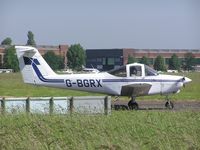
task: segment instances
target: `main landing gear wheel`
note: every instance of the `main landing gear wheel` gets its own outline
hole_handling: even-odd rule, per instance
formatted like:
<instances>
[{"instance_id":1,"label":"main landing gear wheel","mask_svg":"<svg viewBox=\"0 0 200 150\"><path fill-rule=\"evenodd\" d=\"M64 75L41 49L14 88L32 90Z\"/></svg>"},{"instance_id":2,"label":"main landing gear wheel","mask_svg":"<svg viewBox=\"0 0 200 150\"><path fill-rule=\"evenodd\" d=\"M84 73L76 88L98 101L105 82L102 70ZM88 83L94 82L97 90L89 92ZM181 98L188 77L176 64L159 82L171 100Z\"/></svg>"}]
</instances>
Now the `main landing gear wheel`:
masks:
<instances>
[{"instance_id":1,"label":"main landing gear wheel","mask_svg":"<svg viewBox=\"0 0 200 150\"><path fill-rule=\"evenodd\" d=\"M128 106L130 110L138 110L139 109L139 105L138 104L133 97L128 103Z\"/></svg>"},{"instance_id":2,"label":"main landing gear wheel","mask_svg":"<svg viewBox=\"0 0 200 150\"><path fill-rule=\"evenodd\" d=\"M174 107L174 105L169 99L167 94L166 98L165 98L167 102L165 103L165 107L168 109L173 109Z\"/></svg>"},{"instance_id":3,"label":"main landing gear wheel","mask_svg":"<svg viewBox=\"0 0 200 150\"><path fill-rule=\"evenodd\" d=\"M165 107L168 109L173 109L174 108L174 104L172 102L168 101L165 103Z\"/></svg>"},{"instance_id":4,"label":"main landing gear wheel","mask_svg":"<svg viewBox=\"0 0 200 150\"><path fill-rule=\"evenodd\" d=\"M128 102L129 109L132 110L138 110L139 108L138 103L134 102L130 102L129 104Z\"/></svg>"}]
</instances>

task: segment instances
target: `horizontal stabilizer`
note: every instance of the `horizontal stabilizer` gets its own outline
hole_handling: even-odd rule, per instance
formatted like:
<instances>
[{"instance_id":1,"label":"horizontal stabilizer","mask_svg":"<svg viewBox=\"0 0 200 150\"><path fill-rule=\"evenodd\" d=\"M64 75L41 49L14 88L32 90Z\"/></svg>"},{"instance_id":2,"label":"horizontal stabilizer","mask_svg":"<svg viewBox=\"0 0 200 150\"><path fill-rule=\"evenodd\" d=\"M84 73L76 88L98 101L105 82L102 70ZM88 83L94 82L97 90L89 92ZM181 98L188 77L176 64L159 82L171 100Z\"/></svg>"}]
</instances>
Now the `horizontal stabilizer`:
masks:
<instances>
[{"instance_id":1,"label":"horizontal stabilizer","mask_svg":"<svg viewBox=\"0 0 200 150\"><path fill-rule=\"evenodd\" d=\"M37 52L34 48L30 47L19 46L15 46L15 48L19 50L19 52L35 52L36 53Z\"/></svg>"}]
</instances>

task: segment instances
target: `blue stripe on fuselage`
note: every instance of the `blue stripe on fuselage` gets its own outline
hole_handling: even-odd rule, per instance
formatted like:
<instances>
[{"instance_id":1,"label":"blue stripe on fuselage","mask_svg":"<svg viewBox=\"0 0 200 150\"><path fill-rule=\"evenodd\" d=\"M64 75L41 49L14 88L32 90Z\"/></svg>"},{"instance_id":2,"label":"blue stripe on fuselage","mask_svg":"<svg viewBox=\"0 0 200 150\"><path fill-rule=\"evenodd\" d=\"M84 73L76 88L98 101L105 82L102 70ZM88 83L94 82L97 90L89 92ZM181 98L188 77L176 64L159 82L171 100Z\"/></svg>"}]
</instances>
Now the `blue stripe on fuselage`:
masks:
<instances>
[{"instance_id":1,"label":"blue stripe on fuselage","mask_svg":"<svg viewBox=\"0 0 200 150\"><path fill-rule=\"evenodd\" d=\"M104 79L101 81L106 83L107 81L107 83L110 82L179 82L179 80L170 80L156 79Z\"/></svg>"},{"instance_id":2,"label":"blue stripe on fuselage","mask_svg":"<svg viewBox=\"0 0 200 150\"><path fill-rule=\"evenodd\" d=\"M57 83L64 83L64 79L47 79L43 77L43 76L34 62L33 64L32 62L32 66L39 79L44 82Z\"/></svg>"}]
</instances>

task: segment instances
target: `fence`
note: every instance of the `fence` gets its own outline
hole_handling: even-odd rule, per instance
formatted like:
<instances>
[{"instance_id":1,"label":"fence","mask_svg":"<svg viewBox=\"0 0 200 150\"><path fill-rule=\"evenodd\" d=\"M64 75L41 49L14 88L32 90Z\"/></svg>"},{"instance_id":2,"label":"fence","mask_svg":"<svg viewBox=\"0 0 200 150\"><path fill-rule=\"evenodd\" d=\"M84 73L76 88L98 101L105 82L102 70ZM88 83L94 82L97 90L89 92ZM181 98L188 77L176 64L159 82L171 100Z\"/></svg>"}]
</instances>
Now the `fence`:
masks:
<instances>
[{"instance_id":1,"label":"fence","mask_svg":"<svg viewBox=\"0 0 200 150\"><path fill-rule=\"evenodd\" d=\"M75 112L79 113L92 114L103 114L107 115L107 114L111 113L111 97L109 96L85 96L81 97L30 97L24 98L26 97L18 98L0 98L1 106L0 105L0 110L2 114L7 113L16 113L23 112L32 113L36 113L53 114L51 113L60 114L71 114Z\"/></svg>"},{"instance_id":2,"label":"fence","mask_svg":"<svg viewBox=\"0 0 200 150\"><path fill-rule=\"evenodd\" d=\"M13 71L13 69L0 69L0 73L12 73Z\"/></svg>"}]
</instances>

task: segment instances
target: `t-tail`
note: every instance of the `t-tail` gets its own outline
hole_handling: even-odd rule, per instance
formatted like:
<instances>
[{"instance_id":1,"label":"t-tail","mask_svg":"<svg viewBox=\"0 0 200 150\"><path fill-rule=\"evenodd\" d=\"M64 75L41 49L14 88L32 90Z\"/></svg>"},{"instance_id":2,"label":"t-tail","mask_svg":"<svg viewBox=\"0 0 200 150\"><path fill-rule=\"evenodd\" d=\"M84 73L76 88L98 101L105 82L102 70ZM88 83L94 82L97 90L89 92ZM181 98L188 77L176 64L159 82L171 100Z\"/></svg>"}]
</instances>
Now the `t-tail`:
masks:
<instances>
[{"instance_id":1,"label":"t-tail","mask_svg":"<svg viewBox=\"0 0 200 150\"><path fill-rule=\"evenodd\" d=\"M54 71L53 71L43 58L36 48L29 46L15 46L19 63L20 70L22 74L24 82L26 83L39 85L45 82L53 82L53 80L49 78L56 75Z\"/></svg>"}]
</instances>

